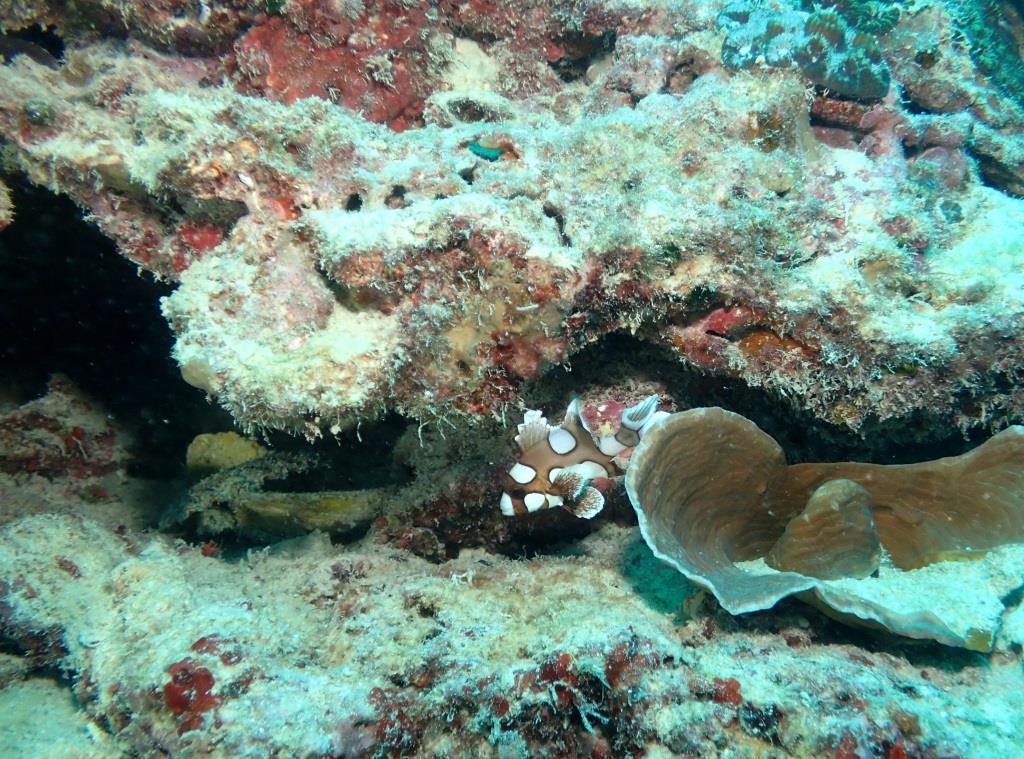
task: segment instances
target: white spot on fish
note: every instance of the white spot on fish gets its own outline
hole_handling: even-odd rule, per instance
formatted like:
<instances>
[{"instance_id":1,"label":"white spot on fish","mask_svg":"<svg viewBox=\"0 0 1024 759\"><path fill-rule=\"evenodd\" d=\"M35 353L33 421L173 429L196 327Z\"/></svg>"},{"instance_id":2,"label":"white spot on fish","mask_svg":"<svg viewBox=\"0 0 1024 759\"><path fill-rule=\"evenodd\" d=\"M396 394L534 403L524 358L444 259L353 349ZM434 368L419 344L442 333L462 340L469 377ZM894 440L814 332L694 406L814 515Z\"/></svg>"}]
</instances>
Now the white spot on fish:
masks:
<instances>
[{"instance_id":1,"label":"white spot on fish","mask_svg":"<svg viewBox=\"0 0 1024 759\"><path fill-rule=\"evenodd\" d=\"M576 447L577 442L574 436L568 431L560 427L552 427L548 434L548 441L550 446L555 453L561 455L571 452Z\"/></svg>"},{"instance_id":2,"label":"white spot on fish","mask_svg":"<svg viewBox=\"0 0 1024 759\"><path fill-rule=\"evenodd\" d=\"M602 453L609 456L615 456L628 448L612 436L605 436L599 442L599 448Z\"/></svg>"},{"instance_id":3,"label":"white spot on fish","mask_svg":"<svg viewBox=\"0 0 1024 759\"><path fill-rule=\"evenodd\" d=\"M567 469L581 476L586 479L601 478L607 477L608 473L605 467L600 463L588 460L572 466Z\"/></svg>"},{"instance_id":4,"label":"white spot on fish","mask_svg":"<svg viewBox=\"0 0 1024 759\"><path fill-rule=\"evenodd\" d=\"M547 499L544 494L533 492L531 493L527 493L524 499L524 502L528 511L533 512L545 507L547 504Z\"/></svg>"},{"instance_id":5,"label":"white spot on fish","mask_svg":"<svg viewBox=\"0 0 1024 759\"><path fill-rule=\"evenodd\" d=\"M509 474L514 481L520 484L529 484L536 476L536 470L528 466L521 463L517 463L509 470Z\"/></svg>"},{"instance_id":6,"label":"white spot on fish","mask_svg":"<svg viewBox=\"0 0 1024 759\"><path fill-rule=\"evenodd\" d=\"M503 492L500 501L500 509L502 514L506 516L514 516L515 512L511 498L508 493Z\"/></svg>"}]
</instances>

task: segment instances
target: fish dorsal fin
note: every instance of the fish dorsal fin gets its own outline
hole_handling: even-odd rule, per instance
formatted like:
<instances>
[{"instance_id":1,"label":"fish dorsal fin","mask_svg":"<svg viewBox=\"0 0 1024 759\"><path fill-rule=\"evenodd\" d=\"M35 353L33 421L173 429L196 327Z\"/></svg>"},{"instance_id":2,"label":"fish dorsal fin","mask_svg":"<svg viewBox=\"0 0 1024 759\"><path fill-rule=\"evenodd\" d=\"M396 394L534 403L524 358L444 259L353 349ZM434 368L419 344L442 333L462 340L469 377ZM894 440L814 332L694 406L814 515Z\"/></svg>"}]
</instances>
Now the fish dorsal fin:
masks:
<instances>
[{"instance_id":1,"label":"fish dorsal fin","mask_svg":"<svg viewBox=\"0 0 1024 759\"><path fill-rule=\"evenodd\" d=\"M633 406L626 409L622 416L622 426L634 431L639 431L655 412L660 399L658 395L654 394Z\"/></svg>"},{"instance_id":2,"label":"fish dorsal fin","mask_svg":"<svg viewBox=\"0 0 1024 759\"><path fill-rule=\"evenodd\" d=\"M524 412L524 421L517 426L518 432L515 439L520 451L525 452L538 444L547 440L551 427L541 411L531 409Z\"/></svg>"},{"instance_id":3,"label":"fish dorsal fin","mask_svg":"<svg viewBox=\"0 0 1024 759\"><path fill-rule=\"evenodd\" d=\"M592 432L582 413L582 401L577 397L572 400L568 406L561 426L568 430L582 429L592 436Z\"/></svg>"}]
</instances>

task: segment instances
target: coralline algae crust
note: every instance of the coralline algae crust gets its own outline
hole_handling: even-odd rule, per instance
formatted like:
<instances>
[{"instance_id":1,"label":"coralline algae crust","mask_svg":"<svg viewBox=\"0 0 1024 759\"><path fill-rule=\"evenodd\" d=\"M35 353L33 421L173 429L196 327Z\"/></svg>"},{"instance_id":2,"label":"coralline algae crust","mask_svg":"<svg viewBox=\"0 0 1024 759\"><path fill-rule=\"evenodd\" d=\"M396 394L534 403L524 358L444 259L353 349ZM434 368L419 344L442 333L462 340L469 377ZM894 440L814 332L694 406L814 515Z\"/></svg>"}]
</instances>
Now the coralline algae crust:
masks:
<instances>
[{"instance_id":1,"label":"coralline algae crust","mask_svg":"<svg viewBox=\"0 0 1024 759\"><path fill-rule=\"evenodd\" d=\"M638 547L635 531L609 525L575 547L574 556L555 555L524 562L471 551L441 567L372 543L341 550L316 534L228 563L159 537L133 536L129 543L89 520L49 515L22 519L0 530L0 566L15 568L0 575L4 629L25 641L43 635L52 645L36 654L77 674L78 701L94 718L106 720L130 751L204 752L211 756L315 755L327 753L502 756L546 751L555 739L546 727L557 723L559 744L585 756L595 742L623 755L689 748L712 756L724 746L755 756L831 753L847 739L875 747L901 741L910 749L965 755L975 750L1012 751L1019 729L1003 712L1020 700L1019 666L964 661L953 671L831 640L792 608L748 622L700 609L689 586ZM72 557L81 573L73 579L54 559Z\"/></svg>"},{"instance_id":2,"label":"coralline algae crust","mask_svg":"<svg viewBox=\"0 0 1024 759\"><path fill-rule=\"evenodd\" d=\"M729 69L718 62L726 32L714 24L720 5L680 8L599 4L583 9L558 6L519 42L556 58L580 43L594 58L593 68L565 80L540 76L506 38L494 44L475 34L508 35L507 18L478 17L473 7L454 9L462 27L447 81L423 96L423 121L393 131L316 97L275 102L225 87L221 61L85 40L71 46L56 70L19 56L5 69L7 162L35 182L72 195L134 262L181 284L166 306L184 375L217 398L241 423L313 433L395 409L418 419L499 414L518 402L522 387L609 333L628 330L689 368L767 388L818 419L854 428L917 410L967 428L1013 418L1020 400L995 380L1021 362L1013 345L968 337L980 329L994 338L1020 326L1023 306L1013 293L1020 252L1004 244L992 255L992 229L1008 240L1024 231L1018 200L985 186L972 167L972 150L984 151L981 166L1013 163L1009 133L986 137L993 114L910 114L889 97L872 104L810 97L799 67ZM726 331L694 329L707 314L688 305L695 292L714 293L712 308L743 307L752 317ZM484 80L457 84L473 45L494 64ZM312 10L297 3L272 23L279 34ZM1000 100L1002 124L1024 122L1010 101ZM502 156L492 162L472 153L470 144L489 145ZM26 115L20 105L31 99L48 116ZM263 36L253 33L242 46L250 56ZM953 263L973 276L959 281L949 275ZM895 39L908 33L899 23L886 33Z\"/></svg>"}]
</instances>

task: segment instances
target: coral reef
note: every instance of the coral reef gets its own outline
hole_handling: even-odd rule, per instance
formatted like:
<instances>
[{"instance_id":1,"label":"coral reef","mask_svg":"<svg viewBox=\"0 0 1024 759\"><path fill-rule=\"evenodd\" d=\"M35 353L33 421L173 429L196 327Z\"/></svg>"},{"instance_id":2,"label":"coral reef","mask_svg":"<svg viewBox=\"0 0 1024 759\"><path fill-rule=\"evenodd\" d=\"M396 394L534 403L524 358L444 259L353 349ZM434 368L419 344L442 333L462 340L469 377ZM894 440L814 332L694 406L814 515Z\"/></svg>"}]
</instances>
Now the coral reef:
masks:
<instances>
[{"instance_id":1,"label":"coral reef","mask_svg":"<svg viewBox=\"0 0 1024 759\"><path fill-rule=\"evenodd\" d=\"M55 22L66 46L55 68L18 54L3 70L4 165L80 202L129 259L179 285L164 307L177 338L175 355L187 380L210 393L244 425L279 428L314 436L395 410L430 425L502 414L519 403L525 386L612 332L629 331L703 375L761 386L813 418L853 429L913 414L966 429L1020 419L1019 344L1006 338L1021 330L1020 252L1009 241L1021 232L1021 108L951 43L955 14L940 2L886 17L876 46L834 11L753 10L746 16L721 2L643 9L613 2L512 6L499 14L487 2L442 7L292 3L276 8L208 5L202 44L164 33L196 25L85 4L80 14L116 14L133 39L115 42L42 5L20 4L2 19L3 26ZM792 66L768 65L786 56L773 36L765 65L737 61L736 35L753 25L790 34L774 12L803 37ZM911 112L887 92L891 80L925 112ZM295 52L308 42L319 47L315 66ZM803 61L813 38L828 48ZM846 9L856 24L872 14Z\"/></svg>"},{"instance_id":2,"label":"coral reef","mask_svg":"<svg viewBox=\"0 0 1024 759\"><path fill-rule=\"evenodd\" d=\"M978 2L962 0L950 4L950 12L969 45L970 55L981 71L998 86L1020 102L1024 102L1024 62L1020 50L1022 19L1022 9L1019 3L999 0L982 0Z\"/></svg>"},{"instance_id":3,"label":"coral reef","mask_svg":"<svg viewBox=\"0 0 1024 759\"><path fill-rule=\"evenodd\" d=\"M0 534L0 622L8 639L74 674L76 697L93 719L101 720L132 753L202 753L209 756L725 756L944 756L1011 755L1021 739L1019 722L1011 717L1023 693L1019 662L985 661L972 655L939 667L924 654L866 648L842 637L843 629L805 607L789 607L771 616L737 621L700 603L672 569L659 566L631 530L607 525L568 556L555 555L526 562L469 552L439 567L372 543L341 550L314 536L231 562L150 535L128 544L89 520L39 515L8 525ZM59 558L72 559L81 571L73 579L60 567Z\"/></svg>"},{"instance_id":4,"label":"coral reef","mask_svg":"<svg viewBox=\"0 0 1024 759\"><path fill-rule=\"evenodd\" d=\"M1006 444L1024 417L1024 109L1015 72L1023 26L1016 4L944 0L733 3L729 0L159 0L17 0L0 4L0 244L5 332L0 398L0 742L25 756L400 757L931 757L1014 756L1022 744L1024 622L1019 518L1001 480L959 503L952 487L914 493L908 528L867 477L962 468ZM753 522L741 511L722 571L750 573L757 610L742 615L722 587L690 571L722 604L651 554L625 492L605 476L628 471L630 496L659 486L648 455L621 417L651 397L665 410L722 405L744 413L768 433L775 473L793 486ZM587 521L558 508L505 517L501 505L516 463L511 430L526 407L557 415L571 404L602 456L562 485ZM711 449L694 487L732 486L742 507L760 496L750 441ZM41 739L26 703L65 723ZM870 631L834 621L839 610L879 623ZM865 460L869 465L784 463L789 461Z\"/></svg>"},{"instance_id":5,"label":"coral reef","mask_svg":"<svg viewBox=\"0 0 1024 759\"><path fill-rule=\"evenodd\" d=\"M51 380L44 396L0 415L0 519L2 523L18 515L52 509L61 510L68 499L117 510L120 502L128 496L124 480L124 471L128 460L127 435L115 426L101 408L65 377L58 375ZM41 492L23 493L23 484L29 477L41 485Z\"/></svg>"},{"instance_id":6,"label":"coral reef","mask_svg":"<svg viewBox=\"0 0 1024 759\"><path fill-rule=\"evenodd\" d=\"M747 68L757 65L782 66L795 64L810 81L841 96L862 99L880 99L888 93L890 82L889 69L872 37L850 28L841 14L831 9L819 9L809 14L797 11L771 12L748 0L741 0L726 7L719 20L719 25L729 32L722 47L722 61L732 67Z\"/></svg>"},{"instance_id":7,"label":"coral reef","mask_svg":"<svg viewBox=\"0 0 1024 759\"><path fill-rule=\"evenodd\" d=\"M119 467L118 457L124 453L114 427L104 415L65 378L57 376L51 382L47 393L43 398L25 405L0 420L0 470L9 473L24 471L50 477L65 475L79 480L108 474Z\"/></svg>"},{"instance_id":8,"label":"coral reef","mask_svg":"<svg viewBox=\"0 0 1024 759\"><path fill-rule=\"evenodd\" d=\"M451 40L436 11L424 0L406 3L345 1L329 4L308 1L287 3L287 12L256 24L235 42L232 69L241 91L288 103L313 96L339 103L375 122L386 123L399 131L419 122L426 98L439 83L444 67L450 58Z\"/></svg>"}]
</instances>

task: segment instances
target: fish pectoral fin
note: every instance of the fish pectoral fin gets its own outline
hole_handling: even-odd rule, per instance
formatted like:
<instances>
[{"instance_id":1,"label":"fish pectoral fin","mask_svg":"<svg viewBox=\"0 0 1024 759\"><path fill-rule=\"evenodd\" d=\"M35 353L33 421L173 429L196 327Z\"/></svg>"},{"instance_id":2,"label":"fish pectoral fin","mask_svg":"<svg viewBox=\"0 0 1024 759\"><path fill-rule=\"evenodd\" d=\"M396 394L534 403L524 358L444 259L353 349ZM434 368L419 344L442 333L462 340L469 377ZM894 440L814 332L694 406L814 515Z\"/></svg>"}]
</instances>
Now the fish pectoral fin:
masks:
<instances>
[{"instance_id":1,"label":"fish pectoral fin","mask_svg":"<svg viewBox=\"0 0 1024 759\"><path fill-rule=\"evenodd\" d=\"M581 474L570 469L564 469L553 479L551 490L556 494L567 500L574 500L578 498L589 485L590 479Z\"/></svg>"},{"instance_id":2,"label":"fish pectoral fin","mask_svg":"<svg viewBox=\"0 0 1024 759\"><path fill-rule=\"evenodd\" d=\"M575 516L584 519L590 519L594 517L603 509L604 503L604 497L602 493L594 487L586 486L575 500L564 502L563 507Z\"/></svg>"},{"instance_id":3,"label":"fish pectoral fin","mask_svg":"<svg viewBox=\"0 0 1024 759\"><path fill-rule=\"evenodd\" d=\"M618 439L618 435L602 437L598 442L598 447L602 454L611 457L617 456L630 447Z\"/></svg>"},{"instance_id":4,"label":"fish pectoral fin","mask_svg":"<svg viewBox=\"0 0 1024 759\"><path fill-rule=\"evenodd\" d=\"M602 509L604 505L604 497L601 491L591 485L591 478L569 468L559 473L552 484L552 490L563 499L561 506L578 518L590 519L597 515Z\"/></svg>"}]
</instances>

